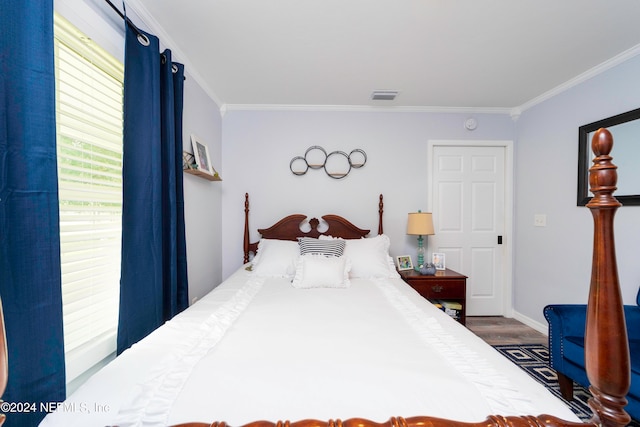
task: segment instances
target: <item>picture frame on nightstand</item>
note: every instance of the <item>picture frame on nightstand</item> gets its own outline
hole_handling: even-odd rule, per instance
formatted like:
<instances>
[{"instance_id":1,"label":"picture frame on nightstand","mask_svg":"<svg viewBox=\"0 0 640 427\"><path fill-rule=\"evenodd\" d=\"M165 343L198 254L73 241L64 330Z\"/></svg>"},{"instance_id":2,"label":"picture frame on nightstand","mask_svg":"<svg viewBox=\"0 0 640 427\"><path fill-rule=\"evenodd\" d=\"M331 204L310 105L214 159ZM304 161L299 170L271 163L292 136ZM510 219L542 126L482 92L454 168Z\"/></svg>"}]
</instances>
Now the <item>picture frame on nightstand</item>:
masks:
<instances>
[{"instance_id":1,"label":"picture frame on nightstand","mask_svg":"<svg viewBox=\"0 0 640 427\"><path fill-rule=\"evenodd\" d=\"M412 270L413 268L412 260L410 255L402 255L396 257L396 264L399 271L401 271Z\"/></svg>"},{"instance_id":2,"label":"picture frame on nightstand","mask_svg":"<svg viewBox=\"0 0 640 427\"><path fill-rule=\"evenodd\" d=\"M433 253L432 256L432 262L437 270L444 270L446 269L445 258L445 254L443 253Z\"/></svg>"}]
</instances>

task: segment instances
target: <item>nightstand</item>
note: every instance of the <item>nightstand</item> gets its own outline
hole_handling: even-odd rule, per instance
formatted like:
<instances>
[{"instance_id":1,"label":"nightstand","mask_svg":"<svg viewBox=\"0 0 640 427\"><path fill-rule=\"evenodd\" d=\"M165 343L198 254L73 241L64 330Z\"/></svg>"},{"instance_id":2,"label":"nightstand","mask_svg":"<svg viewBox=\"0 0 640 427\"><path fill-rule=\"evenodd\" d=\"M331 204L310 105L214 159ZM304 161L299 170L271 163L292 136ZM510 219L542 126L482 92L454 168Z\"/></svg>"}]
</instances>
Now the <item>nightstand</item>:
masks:
<instances>
[{"instance_id":1,"label":"nightstand","mask_svg":"<svg viewBox=\"0 0 640 427\"><path fill-rule=\"evenodd\" d=\"M445 300L460 303L462 307L458 321L465 326L466 320L466 278L468 277L449 269L444 270L438 270L435 275L422 275L414 270L408 270L399 272L403 280L425 298L431 300Z\"/></svg>"}]
</instances>

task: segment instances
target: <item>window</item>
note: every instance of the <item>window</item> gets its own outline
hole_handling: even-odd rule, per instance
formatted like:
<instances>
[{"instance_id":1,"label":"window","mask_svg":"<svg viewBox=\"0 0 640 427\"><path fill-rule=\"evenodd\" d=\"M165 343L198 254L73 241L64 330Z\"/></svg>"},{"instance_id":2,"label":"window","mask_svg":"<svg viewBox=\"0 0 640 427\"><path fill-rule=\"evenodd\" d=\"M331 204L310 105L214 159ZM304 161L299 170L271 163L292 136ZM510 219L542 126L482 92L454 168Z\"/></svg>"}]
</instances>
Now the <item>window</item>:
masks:
<instances>
[{"instance_id":1,"label":"window","mask_svg":"<svg viewBox=\"0 0 640 427\"><path fill-rule=\"evenodd\" d=\"M121 237L122 181L123 65L56 13L54 21L56 76L56 106L58 173L60 205L60 226L63 310L67 383L72 381L115 352L118 316Z\"/></svg>"}]
</instances>

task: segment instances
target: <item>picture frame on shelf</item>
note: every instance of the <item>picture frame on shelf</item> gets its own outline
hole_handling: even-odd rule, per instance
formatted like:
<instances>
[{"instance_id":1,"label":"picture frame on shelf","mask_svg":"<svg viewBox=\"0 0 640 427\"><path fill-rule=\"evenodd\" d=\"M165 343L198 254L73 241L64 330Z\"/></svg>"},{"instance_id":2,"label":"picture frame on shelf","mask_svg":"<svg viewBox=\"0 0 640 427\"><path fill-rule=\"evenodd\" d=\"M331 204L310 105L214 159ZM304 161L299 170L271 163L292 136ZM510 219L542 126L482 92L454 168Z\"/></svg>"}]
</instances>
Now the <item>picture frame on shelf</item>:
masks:
<instances>
[{"instance_id":1,"label":"picture frame on shelf","mask_svg":"<svg viewBox=\"0 0 640 427\"><path fill-rule=\"evenodd\" d=\"M437 270L444 270L446 269L445 258L445 254L443 253L433 253L432 256L432 262L436 269Z\"/></svg>"},{"instance_id":2,"label":"picture frame on shelf","mask_svg":"<svg viewBox=\"0 0 640 427\"><path fill-rule=\"evenodd\" d=\"M200 139L195 135L192 134L191 137L194 159L198 170L213 176L214 172L211 161L207 145Z\"/></svg>"},{"instance_id":3,"label":"picture frame on shelf","mask_svg":"<svg viewBox=\"0 0 640 427\"><path fill-rule=\"evenodd\" d=\"M413 264L410 255L402 255L396 257L396 264L399 271L413 270Z\"/></svg>"}]
</instances>

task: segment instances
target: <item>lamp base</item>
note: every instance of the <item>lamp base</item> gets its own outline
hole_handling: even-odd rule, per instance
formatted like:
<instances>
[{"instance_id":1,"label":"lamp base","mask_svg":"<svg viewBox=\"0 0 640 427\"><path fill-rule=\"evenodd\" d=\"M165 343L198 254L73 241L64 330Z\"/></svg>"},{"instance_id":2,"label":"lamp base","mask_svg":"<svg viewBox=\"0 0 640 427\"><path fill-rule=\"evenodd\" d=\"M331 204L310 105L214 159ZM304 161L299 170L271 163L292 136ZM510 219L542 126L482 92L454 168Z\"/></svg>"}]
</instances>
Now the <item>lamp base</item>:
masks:
<instances>
[{"instance_id":1,"label":"lamp base","mask_svg":"<svg viewBox=\"0 0 640 427\"><path fill-rule=\"evenodd\" d=\"M417 260L417 267L422 269L425 265L424 257L425 255L425 249L423 245L423 237L420 235L418 238Z\"/></svg>"}]
</instances>

